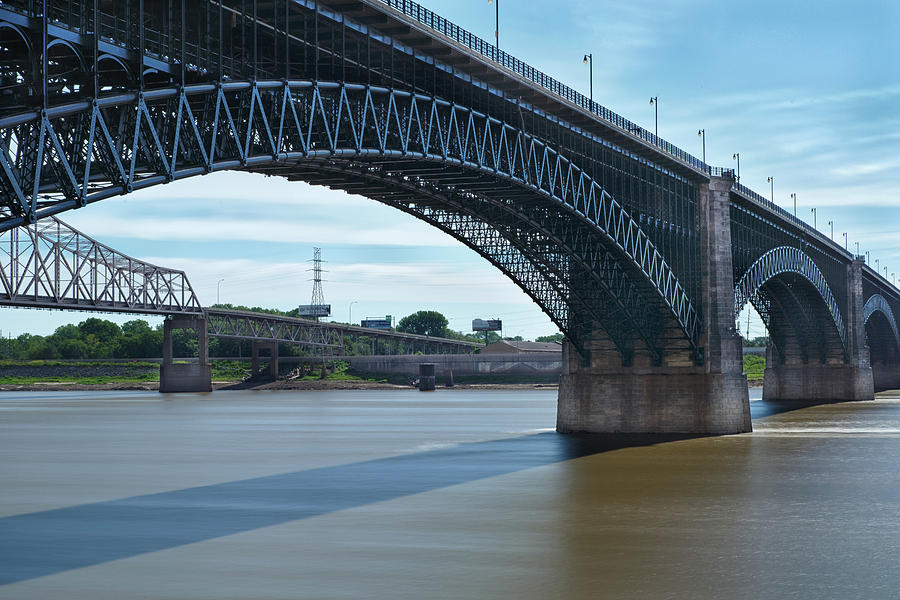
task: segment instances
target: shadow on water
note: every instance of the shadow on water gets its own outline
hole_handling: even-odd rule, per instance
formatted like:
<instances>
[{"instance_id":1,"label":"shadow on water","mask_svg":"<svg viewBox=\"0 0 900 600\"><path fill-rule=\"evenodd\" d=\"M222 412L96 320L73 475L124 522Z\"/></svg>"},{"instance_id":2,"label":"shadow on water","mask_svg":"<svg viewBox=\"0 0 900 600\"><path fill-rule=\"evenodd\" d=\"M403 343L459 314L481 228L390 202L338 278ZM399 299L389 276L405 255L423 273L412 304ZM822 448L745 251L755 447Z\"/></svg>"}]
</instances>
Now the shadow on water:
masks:
<instances>
[{"instance_id":1,"label":"shadow on water","mask_svg":"<svg viewBox=\"0 0 900 600\"><path fill-rule=\"evenodd\" d=\"M0 585L7 584L97 564L384 501L623 448L651 445L699 437L690 435L620 435L588 434L562 435L550 432L514 438L463 444L444 449L159 493L0 518Z\"/></svg>"},{"instance_id":2,"label":"shadow on water","mask_svg":"<svg viewBox=\"0 0 900 600\"><path fill-rule=\"evenodd\" d=\"M800 400L761 400L750 403L751 420L753 421L774 415L785 413L812 407L833 404L839 404L845 401Z\"/></svg>"}]
</instances>

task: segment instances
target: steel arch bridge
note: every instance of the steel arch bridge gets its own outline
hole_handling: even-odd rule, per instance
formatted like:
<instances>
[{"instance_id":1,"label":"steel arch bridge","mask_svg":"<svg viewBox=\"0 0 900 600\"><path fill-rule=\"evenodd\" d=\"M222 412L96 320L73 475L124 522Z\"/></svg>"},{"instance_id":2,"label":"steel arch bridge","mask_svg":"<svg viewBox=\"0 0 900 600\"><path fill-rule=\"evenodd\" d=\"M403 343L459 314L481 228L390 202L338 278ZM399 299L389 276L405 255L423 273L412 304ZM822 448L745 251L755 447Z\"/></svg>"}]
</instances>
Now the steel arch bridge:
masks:
<instances>
[{"instance_id":1,"label":"steel arch bridge","mask_svg":"<svg viewBox=\"0 0 900 600\"><path fill-rule=\"evenodd\" d=\"M878 294L889 304L900 304L900 293L882 277L831 240L733 179L735 173L709 165L410 0L7 0L0 9L0 232L121 194L221 170L238 169L339 188L393 206L443 230L484 257L517 283L564 332L581 360L568 369L677 369L696 375L732 371L735 314L748 299L764 317L780 361L860 364L865 332L862 303Z\"/></svg>"}]
</instances>

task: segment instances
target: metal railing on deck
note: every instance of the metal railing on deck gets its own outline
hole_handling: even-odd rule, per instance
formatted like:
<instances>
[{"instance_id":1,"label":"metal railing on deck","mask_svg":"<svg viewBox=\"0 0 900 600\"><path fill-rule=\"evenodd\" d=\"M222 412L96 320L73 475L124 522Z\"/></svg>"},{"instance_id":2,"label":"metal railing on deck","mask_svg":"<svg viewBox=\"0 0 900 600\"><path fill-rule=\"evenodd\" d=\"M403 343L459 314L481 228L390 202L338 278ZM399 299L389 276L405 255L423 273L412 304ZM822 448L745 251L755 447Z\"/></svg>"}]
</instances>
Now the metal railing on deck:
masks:
<instances>
[{"instance_id":1,"label":"metal railing on deck","mask_svg":"<svg viewBox=\"0 0 900 600\"><path fill-rule=\"evenodd\" d=\"M701 160L594 101L557 80L538 70L411 0L377 0L384 4L423 24L536 84L625 131L700 171L709 173L711 168Z\"/></svg>"}]
</instances>

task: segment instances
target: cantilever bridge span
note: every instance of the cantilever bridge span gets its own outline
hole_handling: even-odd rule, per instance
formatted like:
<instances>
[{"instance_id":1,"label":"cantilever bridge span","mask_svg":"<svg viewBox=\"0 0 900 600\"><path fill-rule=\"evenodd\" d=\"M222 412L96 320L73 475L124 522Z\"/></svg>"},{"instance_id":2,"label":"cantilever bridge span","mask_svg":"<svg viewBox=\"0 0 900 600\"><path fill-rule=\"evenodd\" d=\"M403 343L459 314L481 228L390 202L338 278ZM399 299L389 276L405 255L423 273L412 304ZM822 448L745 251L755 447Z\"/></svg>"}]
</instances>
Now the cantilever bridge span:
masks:
<instances>
[{"instance_id":1,"label":"cantilever bridge span","mask_svg":"<svg viewBox=\"0 0 900 600\"><path fill-rule=\"evenodd\" d=\"M895 315L900 308L900 293L882 277L827 238L735 181L732 172L708 165L409 0L11 0L0 5L0 50L3 54L0 105L0 231L117 195L219 170L238 169L336 187L391 205L451 234L503 271L534 299L567 336L567 360L560 393L559 430L740 432L749 428L749 412L735 328L736 311L750 301L766 321L771 340L764 393L772 398L847 399L871 397L875 385L887 385L898 357Z\"/></svg>"}]
</instances>

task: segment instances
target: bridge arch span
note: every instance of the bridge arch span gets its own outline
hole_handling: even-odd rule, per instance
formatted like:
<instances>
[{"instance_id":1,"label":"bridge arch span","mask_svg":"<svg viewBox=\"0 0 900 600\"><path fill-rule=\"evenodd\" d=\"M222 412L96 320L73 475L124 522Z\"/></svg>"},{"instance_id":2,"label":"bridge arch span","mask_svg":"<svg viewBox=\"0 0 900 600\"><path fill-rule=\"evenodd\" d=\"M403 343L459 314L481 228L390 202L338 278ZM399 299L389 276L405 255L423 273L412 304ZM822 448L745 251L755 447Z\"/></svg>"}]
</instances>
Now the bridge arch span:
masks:
<instances>
[{"instance_id":1,"label":"bridge arch span","mask_svg":"<svg viewBox=\"0 0 900 600\"><path fill-rule=\"evenodd\" d=\"M605 299L582 300L589 317L616 305L626 314L637 314L636 306L625 306L623 301L663 306L666 320L675 322L689 345L695 348L700 332L698 312L668 262L629 213L572 160L546 142L518 127L477 111L431 97L391 89L334 82L270 81L202 84L123 93L0 119L0 186L11 201L6 228L142 188L219 170L242 169L289 177L335 165L356 171L350 180L333 168L339 179L319 181L363 195L384 193L384 181L405 182L421 197L428 191L452 212L487 223L521 251L528 248L530 234L565 253L568 263L535 267L559 298L569 299L588 293L588 286L570 285L561 270L605 266ZM624 319L651 347L653 335L632 316ZM576 333L576 325L539 303L567 333ZM552 215L565 215L555 223L567 230L548 235ZM522 255L535 266L544 260L533 248ZM27 141L34 141L37 154L13 152ZM421 206L412 199L400 203L415 211ZM622 335L617 345L627 354L628 343ZM67 135L88 143L67 144ZM580 251L571 246L581 239Z\"/></svg>"},{"instance_id":2,"label":"bridge arch span","mask_svg":"<svg viewBox=\"0 0 900 600\"><path fill-rule=\"evenodd\" d=\"M896 363L900 357L900 333L895 316L886 298L880 294L876 293L869 297L863 306L863 317L865 325L866 335L872 362L887 362Z\"/></svg>"},{"instance_id":3,"label":"bridge arch span","mask_svg":"<svg viewBox=\"0 0 900 600\"><path fill-rule=\"evenodd\" d=\"M763 319L770 334L770 338L782 361L786 360L788 354L798 354L804 362L816 356L823 362L830 358L846 357L847 348L845 324L837 303L824 276L811 258L795 247L781 246L767 251L754 262L742 276L735 287L734 312L736 318L747 302L751 303Z\"/></svg>"}]
</instances>

